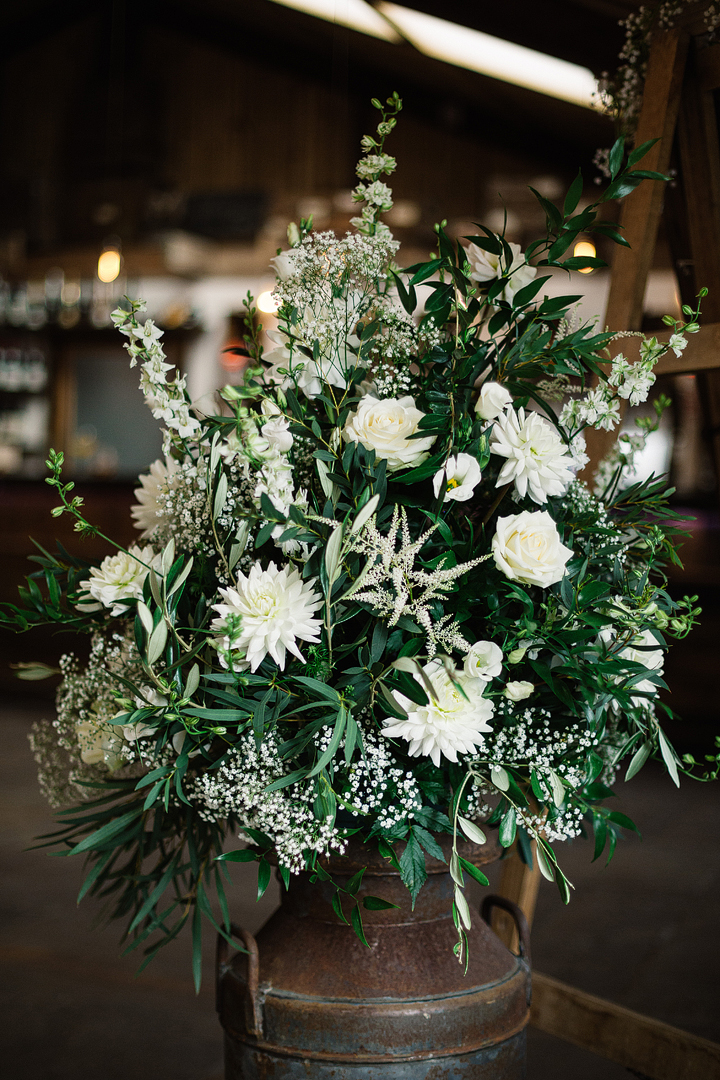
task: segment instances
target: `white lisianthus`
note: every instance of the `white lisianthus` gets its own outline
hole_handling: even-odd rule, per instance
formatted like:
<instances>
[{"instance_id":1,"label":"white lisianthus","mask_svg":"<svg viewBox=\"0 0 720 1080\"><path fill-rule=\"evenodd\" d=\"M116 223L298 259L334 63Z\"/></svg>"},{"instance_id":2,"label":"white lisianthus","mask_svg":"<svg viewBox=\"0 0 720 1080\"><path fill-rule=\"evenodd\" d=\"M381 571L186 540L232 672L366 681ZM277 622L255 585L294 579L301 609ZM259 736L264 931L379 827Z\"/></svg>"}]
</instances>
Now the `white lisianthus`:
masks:
<instances>
[{"instance_id":1,"label":"white lisianthus","mask_svg":"<svg viewBox=\"0 0 720 1080\"><path fill-rule=\"evenodd\" d=\"M534 691L534 684L529 681L517 680L519 681L511 681L507 683L504 693L505 697L512 701L517 702L524 700L531 696Z\"/></svg>"},{"instance_id":2,"label":"white lisianthus","mask_svg":"<svg viewBox=\"0 0 720 1080\"><path fill-rule=\"evenodd\" d=\"M138 479L141 486L133 492L139 503L131 507L131 514L134 520L134 528L143 530L140 539L147 539L151 537L158 527L163 512L160 500L160 496L166 491L176 466L172 459L165 461L158 459L150 465L149 473L140 475Z\"/></svg>"},{"instance_id":3,"label":"white lisianthus","mask_svg":"<svg viewBox=\"0 0 720 1080\"><path fill-rule=\"evenodd\" d=\"M322 597L312 589L316 579L304 582L296 569L289 567L278 569L272 561L265 571L257 561L246 575L239 573L236 588L220 588L219 593L225 602L213 605L219 617L212 621L211 630L226 634L216 641L216 649L237 654L237 668L256 671L265 656L270 655L282 671L285 667L286 651L305 663L296 641L314 642L319 640L322 622L312 615L322 604ZM237 624L229 627L228 619Z\"/></svg>"},{"instance_id":4,"label":"white lisianthus","mask_svg":"<svg viewBox=\"0 0 720 1080\"><path fill-rule=\"evenodd\" d=\"M500 675L502 668L503 652L495 642L482 640L472 645L464 660L464 670L466 675L472 678L480 679L486 682Z\"/></svg>"},{"instance_id":5,"label":"white lisianthus","mask_svg":"<svg viewBox=\"0 0 720 1080\"><path fill-rule=\"evenodd\" d=\"M488 722L494 713L494 703L483 696L485 682L457 670L450 673L438 658L424 666L423 671L433 684L436 698L430 698L427 705L418 705L397 690L391 692L402 710L407 714L405 719L387 718L381 734L390 738L403 738L410 743L408 751L411 756L429 756L438 768L441 763L441 755L453 762L458 762L458 754L474 753L484 742L483 734L492 730ZM414 674L414 678L422 686L420 674Z\"/></svg>"},{"instance_id":6,"label":"white lisianthus","mask_svg":"<svg viewBox=\"0 0 720 1080\"><path fill-rule=\"evenodd\" d=\"M512 396L506 388L497 382L485 382L481 388L474 410L481 419L488 421L493 420L501 414L512 402Z\"/></svg>"},{"instance_id":7,"label":"white lisianthus","mask_svg":"<svg viewBox=\"0 0 720 1080\"><path fill-rule=\"evenodd\" d=\"M282 281L286 280L296 272L296 268L294 256L294 251L292 250L283 251L270 260L270 264L273 268L277 277Z\"/></svg>"},{"instance_id":8,"label":"white lisianthus","mask_svg":"<svg viewBox=\"0 0 720 1080\"><path fill-rule=\"evenodd\" d=\"M287 453L291 448L293 444L293 436L289 431L290 420L283 416L277 416L270 419L263 424L260 430L262 436L270 446L275 448L279 453Z\"/></svg>"},{"instance_id":9,"label":"white lisianthus","mask_svg":"<svg viewBox=\"0 0 720 1080\"><path fill-rule=\"evenodd\" d=\"M433 487L436 498L440 495L441 490L445 487L444 501L454 500L463 502L471 499L475 488L481 480L482 476L478 461L471 455L461 453L456 456L449 458L445 466L436 473L433 479Z\"/></svg>"},{"instance_id":10,"label":"white lisianthus","mask_svg":"<svg viewBox=\"0 0 720 1080\"><path fill-rule=\"evenodd\" d=\"M82 601L75 606L82 611L96 611L104 607L111 609L111 615L118 616L126 612L129 606L124 600L142 599L143 587L150 566L158 568L160 556L155 554L151 546L141 548L134 544L127 552L122 551L115 555L106 557L99 567L91 568L90 578L79 583L79 588L90 593L93 601Z\"/></svg>"},{"instance_id":11,"label":"white lisianthus","mask_svg":"<svg viewBox=\"0 0 720 1080\"><path fill-rule=\"evenodd\" d=\"M519 245L511 242L509 246L512 253L512 262L509 267L503 265L502 256L485 251L471 243L465 251L471 268L469 278L480 283L490 282L504 274L509 276L508 283L497 298L512 303L514 295L536 277L537 269L527 263Z\"/></svg>"},{"instance_id":12,"label":"white lisianthus","mask_svg":"<svg viewBox=\"0 0 720 1080\"><path fill-rule=\"evenodd\" d=\"M519 514L498 518L495 534L492 541L492 552L496 565L509 579L525 584L537 585L544 588L560 581L565 573L565 565L573 555L573 551L562 544L555 522L547 511L523 512Z\"/></svg>"},{"instance_id":13,"label":"white lisianthus","mask_svg":"<svg viewBox=\"0 0 720 1080\"><path fill-rule=\"evenodd\" d=\"M378 459L386 459L388 473L407 467L420 465L429 455L428 451L436 439L434 435L417 439L411 438L419 429L418 424L425 414L416 408L412 397L379 400L372 395L366 395L359 403L355 412L348 417L342 435L344 441L360 443L368 450L374 450Z\"/></svg>"},{"instance_id":14,"label":"white lisianthus","mask_svg":"<svg viewBox=\"0 0 720 1080\"><path fill-rule=\"evenodd\" d=\"M513 410L499 416L493 428L490 440L490 451L507 459L500 472L496 486L501 486L513 482L518 493L522 498L528 494L533 501L540 504L545 503L549 495L557 496L563 494L574 477L572 456L568 454L565 445L553 426L536 413L531 412L526 416L524 409L520 408L517 413Z\"/></svg>"},{"instance_id":15,"label":"white lisianthus","mask_svg":"<svg viewBox=\"0 0 720 1080\"><path fill-rule=\"evenodd\" d=\"M614 654L621 659L639 664L659 675L663 673L664 661L664 652L658 645L657 639L650 630L645 630L632 638L624 647ZM658 691L658 686L648 678L639 680L630 689L643 694L656 695ZM610 650L617 637L616 630L608 628L600 632L599 640ZM648 707L650 703L645 697L631 697L634 705L640 707Z\"/></svg>"}]
</instances>

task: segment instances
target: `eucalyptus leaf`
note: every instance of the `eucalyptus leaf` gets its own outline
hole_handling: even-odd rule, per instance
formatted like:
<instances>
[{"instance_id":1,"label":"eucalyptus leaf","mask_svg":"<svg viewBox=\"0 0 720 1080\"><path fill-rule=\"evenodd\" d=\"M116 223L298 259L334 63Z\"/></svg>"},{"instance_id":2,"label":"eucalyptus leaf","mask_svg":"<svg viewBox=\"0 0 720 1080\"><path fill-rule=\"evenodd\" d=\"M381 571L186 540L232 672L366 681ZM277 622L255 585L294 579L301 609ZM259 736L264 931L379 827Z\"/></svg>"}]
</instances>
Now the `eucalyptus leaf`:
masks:
<instances>
[{"instance_id":1,"label":"eucalyptus leaf","mask_svg":"<svg viewBox=\"0 0 720 1080\"><path fill-rule=\"evenodd\" d=\"M458 821L467 838L472 842L481 845L487 843L487 838L484 832L476 825L464 817L459 815Z\"/></svg>"}]
</instances>

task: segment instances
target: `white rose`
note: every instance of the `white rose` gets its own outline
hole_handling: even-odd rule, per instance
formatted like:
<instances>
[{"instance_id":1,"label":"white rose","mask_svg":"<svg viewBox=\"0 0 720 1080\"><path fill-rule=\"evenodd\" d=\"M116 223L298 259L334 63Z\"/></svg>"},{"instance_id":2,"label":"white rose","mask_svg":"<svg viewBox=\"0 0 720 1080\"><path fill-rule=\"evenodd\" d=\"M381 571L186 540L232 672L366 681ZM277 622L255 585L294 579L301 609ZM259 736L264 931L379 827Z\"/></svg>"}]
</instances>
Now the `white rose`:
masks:
<instances>
[{"instance_id":1,"label":"white rose","mask_svg":"<svg viewBox=\"0 0 720 1080\"><path fill-rule=\"evenodd\" d=\"M445 466L436 473L433 479L434 496L439 497L441 490L445 487L444 502L451 500L460 501L467 501L472 497L474 489L481 480L482 476L478 461L471 455L462 453L448 459Z\"/></svg>"},{"instance_id":2,"label":"white rose","mask_svg":"<svg viewBox=\"0 0 720 1080\"><path fill-rule=\"evenodd\" d=\"M523 512L519 514L498 518L495 534L492 541L492 553L497 567L510 579L522 583L547 587L561 580L565 573L565 565L574 553L562 544L554 521L547 511Z\"/></svg>"},{"instance_id":3,"label":"white rose","mask_svg":"<svg viewBox=\"0 0 720 1080\"><path fill-rule=\"evenodd\" d=\"M537 269L527 263L519 245L511 242L509 246L512 253L512 261L509 267L505 266L501 256L485 251L473 244L465 250L471 267L470 278L481 283L488 282L505 274L509 277L508 283L497 298L512 303L514 295L536 277Z\"/></svg>"},{"instance_id":4,"label":"white rose","mask_svg":"<svg viewBox=\"0 0 720 1080\"><path fill-rule=\"evenodd\" d=\"M413 397L408 396L398 399L378 399L370 394L360 401L355 412L348 417L342 433L344 441L360 443L368 450L374 450L378 459L386 459L388 473L407 467L420 465L429 455L428 451L436 439L434 435L416 439L410 437L418 431L418 424L425 414L415 408Z\"/></svg>"},{"instance_id":5,"label":"white rose","mask_svg":"<svg viewBox=\"0 0 720 1080\"><path fill-rule=\"evenodd\" d=\"M507 684L503 695L512 701L517 702L524 700L533 694L534 690L534 685L532 682L519 680L520 681L510 681Z\"/></svg>"},{"instance_id":6,"label":"white rose","mask_svg":"<svg viewBox=\"0 0 720 1080\"><path fill-rule=\"evenodd\" d=\"M482 387L475 405L475 413L482 419L488 421L493 420L503 412L512 401L512 396L506 388L497 382L485 382Z\"/></svg>"},{"instance_id":7,"label":"white rose","mask_svg":"<svg viewBox=\"0 0 720 1080\"><path fill-rule=\"evenodd\" d=\"M477 678L488 681L501 673L503 653L496 643L489 641L480 641L473 644L466 656L464 662L464 672L470 677Z\"/></svg>"}]
</instances>

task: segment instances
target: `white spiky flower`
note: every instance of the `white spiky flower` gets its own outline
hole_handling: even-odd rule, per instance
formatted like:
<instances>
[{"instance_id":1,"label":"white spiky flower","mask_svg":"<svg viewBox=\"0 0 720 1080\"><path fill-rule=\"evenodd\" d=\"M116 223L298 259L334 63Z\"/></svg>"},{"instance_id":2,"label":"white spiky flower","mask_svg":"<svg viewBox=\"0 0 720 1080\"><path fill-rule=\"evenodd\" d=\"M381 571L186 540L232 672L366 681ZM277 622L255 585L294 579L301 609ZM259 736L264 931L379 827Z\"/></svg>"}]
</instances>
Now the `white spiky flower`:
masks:
<instances>
[{"instance_id":1,"label":"white spiky flower","mask_svg":"<svg viewBox=\"0 0 720 1080\"><path fill-rule=\"evenodd\" d=\"M500 472L496 487L513 482L518 493L522 498L528 494L533 501L539 504L545 503L548 496L562 495L574 477L572 468L573 460L562 440L552 425L536 413L530 412L527 417L522 407L516 412L512 409L498 417L493 429L490 441L490 451L507 459Z\"/></svg>"},{"instance_id":2,"label":"white spiky flower","mask_svg":"<svg viewBox=\"0 0 720 1080\"><path fill-rule=\"evenodd\" d=\"M483 734L492 730L488 722L494 711L494 703L483 696L484 681L469 676L460 670L449 672L441 660L435 659L423 667L423 672L430 681L434 690L434 697L429 697L427 705L419 705L396 690L391 693L407 717L403 720L387 718L382 733L385 737L406 739L410 743L408 751L411 756L430 756L435 766L440 767L441 755L453 762L458 762L458 754L474 753L484 743ZM422 686L422 677L417 672L413 677Z\"/></svg>"},{"instance_id":3,"label":"white spiky flower","mask_svg":"<svg viewBox=\"0 0 720 1080\"><path fill-rule=\"evenodd\" d=\"M91 600L83 600L75 606L82 611L97 611L103 607L110 608L112 616L118 616L126 612L129 606L125 601L142 598L145 579L151 566L157 567L160 558L149 545L143 548L133 545L127 552L121 551L115 555L106 557L99 567L91 567L90 578L79 583L79 589L89 593Z\"/></svg>"},{"instance_id":4,"label":"white spiky flower","mask_svg":"<svg viewBox=\"0 0 720 1080\"><path fill-rule=\"evenodd\" d=\"M236 588L220 588L219 592L224 602L212 606L219 613L210 628L225 634L214 643L220 652L232 652L234 668L256 670L267 654L284 670L287 651L304 663L296 641L315 642L319 640L322 622L312 615L322 604L321 596L312 589L316 579L304 582L296 569L289 566L278 569L272 561L265 571L257 561L246 575L239 573Z\"/></svg>"}]
</instances>

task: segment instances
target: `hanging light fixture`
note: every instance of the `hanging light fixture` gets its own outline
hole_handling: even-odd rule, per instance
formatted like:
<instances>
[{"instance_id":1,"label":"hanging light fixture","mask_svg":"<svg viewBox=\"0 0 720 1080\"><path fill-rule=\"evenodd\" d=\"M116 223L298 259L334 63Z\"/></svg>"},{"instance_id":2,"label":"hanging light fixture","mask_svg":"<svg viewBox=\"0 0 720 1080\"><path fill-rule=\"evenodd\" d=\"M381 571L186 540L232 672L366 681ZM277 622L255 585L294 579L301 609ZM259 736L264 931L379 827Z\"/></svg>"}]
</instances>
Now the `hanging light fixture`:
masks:
<instances>
[{"instance_id":1,"label":"hanging light fixture","mask_svg":"<svg viewBox=\"0 0 720 1080\"><path fill-rule=\"evenodd\" d=\"M574 257L595 258L597 253L594 244L588 241L580 241L574 245L573 254ZM577 271L583 274L589 274L593 272L594 267L586 267Z\"/></svg>"},{"instance_id":2,"label":"hanging light fixture","mask_svg":"<svg viewBox=\"0 0 720 1080\"><path fill-rule=\"evenodd\" d=\"M102 282L108 284L116 280L120 273L122 262L122 257L119 248L114 246L108 246L103 250L98 259L97 272L98 279Z\"/></svg>"}]
</instances>

